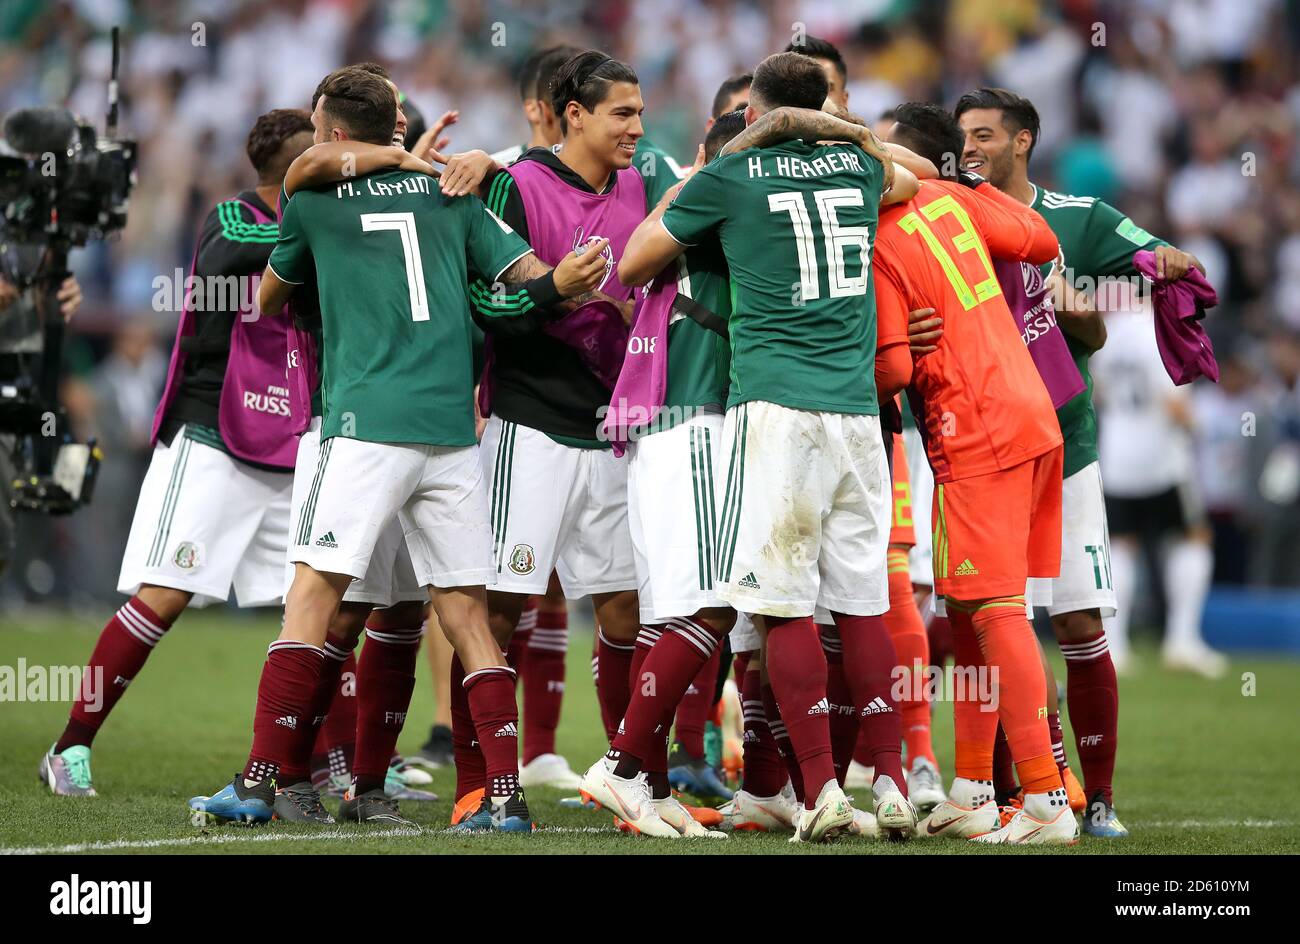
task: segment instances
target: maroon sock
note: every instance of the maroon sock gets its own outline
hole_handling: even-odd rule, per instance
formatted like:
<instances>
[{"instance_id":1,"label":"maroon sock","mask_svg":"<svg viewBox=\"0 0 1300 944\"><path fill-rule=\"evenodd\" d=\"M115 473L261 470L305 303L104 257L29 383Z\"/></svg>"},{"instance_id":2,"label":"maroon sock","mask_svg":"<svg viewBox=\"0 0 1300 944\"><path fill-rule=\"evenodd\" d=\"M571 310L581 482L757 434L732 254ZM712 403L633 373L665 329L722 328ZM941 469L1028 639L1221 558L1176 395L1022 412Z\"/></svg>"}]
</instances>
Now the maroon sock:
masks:
<instances>
[{"instance_id":1,"label":"maroon sock","mask_svg":"<svg viewBox=\"0 0 1300 944\"><path fill-rule=\"evenodd\" d=\"M797 799L802 804L805 799L805 790L801 771L792 746L769 680L766 684L760 683L760 694L768 727L779 756L783 764Z\"/></svg>"},{"instance_id":2,"label":"maroon sock","mask_svg":"<svg viewBox=\"0 0 1300 944\"><path fill-rule=\"evenodd\" d=\"M931 665L942 669L954 655L953 637L951 624L947 616L934 616L927 629Z\"/></svg>"},{"instance_id":3,"label":"maroon sock","mask_svg":"<svg viewBox=\"0 0 1300 944\"><path fill-rule=\"evenodd\" d=\"M1059 711L1048 712L1047 720L1053 755L1059 772L1063 773L1067 769L1068 764L1064 746L1064 740Z\"/></svg>"},{"instance_id":4,"label":"maroon sock","mask_svg":"<svg viewBox=\"0 0 1300 944\"><path fill-rule=\"evenodd\" d=\"M994 781L995 793L999 803L1005 803L1018 792L1019 786L1016 779L1014 763L1005 733L999 722L994 747Z\"/></svg>"},{"instance_id":5,"label":"maroon sock","mask_svg":"<svg viewBox=\"0 0 1300 944\"><path fill-rule=\"evenodd\" d=\"M744 723L743 750L743 789L756 796L769 797L776 795L784 787L788 774L770 730L764 710L760 672L746 672L741 677L742 711Z\"/></svg>"},{"instance_id":6,"label":"maroon sock","mask_svg":"<svg viewBox=\"0 0 1300 944\"><path fill-rule=\"evenodd\" d=\"M301 721L291 750L281 765L279 780L285 786L311 779L313 750L340 685L340 679L348 660L354 658L352 652L355 642L328 635L324 649L324 658L309 710Z\"/></svg>"},{"instance_id":7,"label":"maroon sock","mask_svg":"<svg viewBox=\"0 0 1300 944\"><path fill-rule=\"evenodd\" d=\"M675 716L674 738L691 758L703 758L705 754L704 743L705 727L713 706L713 697L716 689L721 653L720 648L715 645L709 657L700 666L696 675L688 684L677 705Z\"/></svg>"},{"instance_id":8,"label":"maroon sock","mask_svg":"<svg viewBox=\"0 0 1300 944\"><path fill-rule=\"evenodd\" d=\"M871 767L875 764L871 751L867 729L859 724L858 737L855 746L853 756L853 760L866 767Z\"/></svg>"},{"instance_id":9,"label":"maroon sock","mask_svg":"<svg viewBox=\"0 0 1300 944\"><path fill-rule=\"evenodd\" d=\"M73 745L90 746L99 728L141 668L156 645L172 625L162 620L134 595L114 615L105 625L94 648L66 726L54 749L56 754Z\"/></svg>"},{"instance_id":10,"label":"maroon sock","mask_svg":"<svg viewBox=\"0 0 1300 944\"><path fill-rule=\"evenodd\" d=\"M747 675L749 666L753 655L754 654L750 652L733 653L732 669L733 671L734 682L738 690L743 689L745 676Z\"/></svg>"},{"instance_id":11,"label":"maroon sock","mask_svg":"<svg viewBox=\"0 0 1300 944\"><path fill-rule=\"evenodd\" d=\"M311 776L313 785L320 789L327 787L332 776L346 776L350 782L355 751L357 724L356 674L357 666L355 655L350 652L341 667L333 699L317 735L311 758Z\"/></svg>"},{"instance_id":12,"label":"maroon sock","mask_svg":"<svg viewBox=\"0 0 1300 944\"><path fill-rule=\"evenodd\" d=\"M466 675L463 684L466 692L485 763L485 783L488 796L498 798L510 797L518 787L518 717L514 686L514 671L503 665L480 670Z\"/></svg>"},{"instance_id":13,"label":"maroon sock","mask_svg":"<svg viewBox=\"0 0 1300 944\"><path fill-rule=\"evenodd\" d=\"M1094 637L1078 643L1062 643L1060 647L1066 661L1067 675L1067 704L1087 794L1090 798L1100 791L1107 803L1113 803L1112 785L1117 745L1118 711L1118 685L1114 667L1103 630Z\"/></svg>"},{"instance_id":14,"label":"maroon sock","mask_svg":"<svg viewBox=\"0 0 1300 944\"><path fill-rule=\"evenodd\" d=\"M618 726L626 711L630 697L630 670L635 643L611 642L599 628L597 634L597 654L598 660L597 693L608 741L612 743L617 732Z\"/></svg>"},{"instance_id":15,"label":"maroon sock","mask_svg":"<svg viewBox=\"0 0 1300 944\"><path fill-rule=\"evenodd\" d=\"M805 789L805 805L813 804L825 784L835 779L830 740L826 661L816 627L811 617L779 618L769 616L767 648L769 678L800 768Z\"/></svg>"},{"instance_id":16,"label":"maroon sock","mask_svg":"<svg viewBox=\"0 0 1300 944\"><path fill-rule=\"evenodd\" d=\"M882 616L862 616L833 613L843 646L845 674L860 714L860 721L873 761L875 779L889 775L903 795L907 795L906 779L903 773L901 756L902 724L893 689L893 674L898 662L892 638Z\"/></svg>"},{"instance_id":17,"label":"maroon sock","mask_svg":"<svg viewBox=\"0 0 1300 944\"><path fill-rule=\"evenodd\" d=\"M484 756L480 749L477 731L471 711L468 692L464 684L466 674L459 655L453 655L451 666L450 695L453 753L456 777L455 798L457 800L476 790L484 788L486 771Z\"/></svg>"},{"instance_id":18,"label":"maroon sock","mask_svg":"<svg viewBox=\"0 0 1300 944\"><path fill-rule=\"evenodd\" d=\"M556 733L560 719L565 685L568 632L566 611L537 611L536 624L530 635L522 669L523 707L523 756L525 764L541 754L555 753Z\"/></svg>"},{"instance_id":19,"label":"maroon sock","mask_svg":"<svg viewBox=\"0 0 1300 944\"><path fill-rule=\"evenodd\" d=\"M522 677L527 657L527 651L532 632L537 624L538 616L536 597L530 596L525 598L525 604L506 650L507 665L515 670L517 679Z\"/></svg>"},{"instance_id":20,"label":"maroon sock","mask_svg":"<svg viewBox=\"0 0 1300 944\"><path fill-rule=\"evenodd\" d=\"M405 722L415 684L415 674L424 621L418 613L412 618L394 618L389 610L374 609L366 621L366 641L358 661L357 682L357 735L354 767L355 793L359 795L383 787L395 745Z\"/></svg>"},{"instance_id":21,"label":"maroon sock","mask_svg":"<svg viewBox=\"0 0 1300 944\"><path fill-rule=\"evenodd\" d=\"M846 676L842 651L838 631L835 626L817 625L827 663L827 694L830 710L829 723L833 762L836 778L840 785L844 785L847 769L857 742L860 727L852 693Z\"/></svg>"},{"instance_id":22,"label":"maroon sock","mask_svg":"<svg viewBox=\"0 0 1300 944\"><path fill-rule=\"evenodd\" d=\"M644 677L642 669L647 658L662 634L662 627L643 625L638 633L629 667L631 691L635 692L648 686L651 680ZM629 742L624 736L626 728L626 718L622 718L618 723L615 735L606 754L607 759L621 764L626 776L635 776L643 767L644 759L638 754L633 754L627 746ZM614 743L623 737L623 748L616 748Z\"/></svg>"},{"instance_id":23,"label":"maroon sock","mask_svg":"<svg viewBox=\"0 0 1300 944\"><path fill-rule=\"evenodd\" d=\"M651 758L658 760L666 742L667 728L683 695L716 650L718 640L707 623L689 618L677 618L659 627L644 627L638 637L637 651L649 651L633 674L633 688L627 709L610 748L620 758L619 776L633 775ZM622 754L630 755L627 764L623 763ZM657 640L653 638L656 631L660 633ZM642 641L649 639L648 648Z\"/></svg>"},{"instance_id":24,"label":"maroon sock","mask_svg":"<svg viewBox=\"0 0 1300 944\"><path fill-rule=\"evenodd\" d=\"M252 747L243 775L246 780L257 781L275 778L281 768L292 756L297 729L310 710L317 679L323 667L324 650L306 643L290 640L278 640L270 644L260 681L254 719L254 734Z\"/></svg>"}]
</instances>

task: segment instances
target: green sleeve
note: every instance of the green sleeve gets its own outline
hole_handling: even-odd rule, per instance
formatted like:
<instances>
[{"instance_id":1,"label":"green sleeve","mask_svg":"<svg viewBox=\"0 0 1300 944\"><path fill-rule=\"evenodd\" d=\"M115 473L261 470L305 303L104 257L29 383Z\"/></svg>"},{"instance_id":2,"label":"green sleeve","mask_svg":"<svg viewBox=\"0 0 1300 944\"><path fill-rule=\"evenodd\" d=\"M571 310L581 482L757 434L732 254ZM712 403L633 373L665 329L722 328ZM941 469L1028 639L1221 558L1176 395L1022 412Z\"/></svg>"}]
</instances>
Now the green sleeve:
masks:
<instances>
[{"instance_id":1,"label":"green sleeve","mask_svg":"<svg viewBox=\"0 0 1300 944\"><path fill-rule=\"evenodd\" d=\"M466 233L466 251L471 270L486 281L496 281L504 271L520 258L531 251L529 245L508 225L486 207L478 197L472 195L460 198L465 204L464 210L467 218Z\"/></svg>"},{"instance_id":2,"label":"green sleeve","mask_svg":"<svg viewBox=\"0 0 1300 944\"><path fill-rule=\"evenodd\" d=\"M703 168L691 177L664 212L662 223L667 232L679 243L689 246L697 245L721 225L727 216L726 182L718 173L718 167L727 163L726 159Z\"/></svg>"},{"instance_id":3,"label":"green sleeve","mask_svg":"<svg viewBox=\"0 0 1300 944\"><path fill-rule=\"evenodd\" d=\"M647 213L658 205L664 194L684 176L684 170L672 157L643 137L638 143L632 166L637 170L645 186L647 209Z\"/></svg>"},{"instance_id":4,"label":"green sleeve","mask_svg":"<svg viewBox=\"0 0 1300 944\"><path fill-rule=\"evenodd\" d=\"M1084 244L1088 259L1084 260L1067 260L1067 265L1071 265L1077 272L1097 277L1130 275L1137 274L1131 259L1136 251L1169 244L1140 227L1118 210L1098 199L1089 213Z\"/></svg>"},{"instance_id":5,"label":"green sleeve","mask_svg":"<svg viewBox=\"0 0 1300 944\"><path fill-rule=\"evenodd\" d=\"M302 201L290 199L283 207L280 221L278 238L269 260L269 266L283 282L298 285L306 283L313 272L311 251L300 217Z\"/></svg>"}]
</instances>

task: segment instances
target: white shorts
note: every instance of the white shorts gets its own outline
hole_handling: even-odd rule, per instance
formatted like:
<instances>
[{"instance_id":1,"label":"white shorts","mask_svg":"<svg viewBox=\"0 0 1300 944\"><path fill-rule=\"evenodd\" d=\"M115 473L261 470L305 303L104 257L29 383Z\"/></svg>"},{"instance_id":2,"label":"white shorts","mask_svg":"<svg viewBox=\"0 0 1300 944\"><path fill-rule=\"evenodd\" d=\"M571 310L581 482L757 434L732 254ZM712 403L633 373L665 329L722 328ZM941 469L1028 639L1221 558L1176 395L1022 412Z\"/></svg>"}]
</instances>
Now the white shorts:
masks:
<instances>
[{"instance_id":1,"label":"white shorts","mask_svg":"<svg viewBox=\"0 0 1300 944\"><path fill-rule=\"evenodd\" d=\"M423 601L428 599L427 592L416 579L400 523L395 518L379 535L365 576L352 582L343 596L344 602L366 603L385 608L403 601ZM294 475L291 521L298 522L300 511L310 492L319 455L321 418L313 417L310 427L300 438ZM284 583L285 593L292 582L296 567L286 557Z\"/></svg>"},{"instance_id":2,"label":"white shorts","mask_svg":"<svg viewBox=\"0 0 1300 944\"><path fill-rule=\"evenodd\" d=\"M555 570L567 598L636 589L637 580L628 523L627 464L609 450L573 447L559 444L542 432L494 416L488 419L481 441L481 459L491 498L492 570L497 591L520 594L545 594L551 572Z\"/></svg>"},{"instance_id":3,"label":"white shorts","mask_svg":"<svg viewBox=\"0 0 1300 944\"><path fill-rule=\"evenodd\" d=\"M628 518L637 577L641 623L651 624L694 614L703 607L726 607L715 591L714 564L716 553L717 485L726 469L721 470L723 416L702 415L628 444Z\"/></svg>"},{"instance_id":4,"label":"white shorts","mask_svg":"<svg viewBox=\"0 0 1300 944\"><path fill-rule=\"evenodd\" d=\"M191 606L200 607L228 600L232 590L242 607L276 605L282 602L282 574L289 533L292 474L255 469L219 449L185 437L183 428L169 445L157 443L140 492L118 582L118 592L134 595L144 583L193 593Z\"/></svg>"},{"instance_id":5,"label":"white shorts","mask_svg":"<svg viewBox=\"0 0 1300 944\"><path fill-rule=\"evenodd\" d=\"M753 622L752 616L745 613L737 613L735 623L729 634L729 642L733 654L758 651L761 647L761 637Z\"/></svg>"},{"instance_id":6,"label":"white shorts","mask_svg":"<svg viewBox=\"0 0 1300 944\"><path fill-rule=\"evenodd\" d=\"M915 426L905 426L903 434L911 492L911 506L914 534L917 541L909 551L909 563L910 577L913 584L932 588L934 584L931 532L931 510L934 487L934 479L922 438Z\"/></svg>"},{"instance_id":7,"label":"white shorts","mask_svg":"<svg viewBox=\"0 0 1300 944\"><path fill-rule=\"evenodd\" d=\"M728 472L719 526L718 595L739 611L785 617L810 616L817 605L851 615L880 615L888 609L886 562L892 491L879 420L876 416L805 411L754 400L728 409L722 437Z\"/></svg>"},{"instance_id":8,"label":"white shorts","mask_svg":"<svg viewBox=\"0 0 1300 944\"><path fill-rule=\"evenodd\" d=\"M336 436L322 442L305 500L295 516L289 562L303 562L319 571L365 578L383 533L395 520L400 523L418 585L440 587L481 586L491 582L490 553L491 541L486 495L477 446L447 447L418 444L376 443Z\"/></svg>"},{"instance_id":9,"label":"white shorts","mask_svg":"<svg viewBox=\"0 0 1300 944\"><path fill-rule=\"evenodd\" d=\"M1102 617L1114 616L1116 608L1116 598L1111 575L1109 537L1104 496L1099 463L1095 461L1062 481L1062 555L1060 575L1052 581L1052 597L1049 613L1054 615L1098 608Z\"/></svg>"}]
</instances>

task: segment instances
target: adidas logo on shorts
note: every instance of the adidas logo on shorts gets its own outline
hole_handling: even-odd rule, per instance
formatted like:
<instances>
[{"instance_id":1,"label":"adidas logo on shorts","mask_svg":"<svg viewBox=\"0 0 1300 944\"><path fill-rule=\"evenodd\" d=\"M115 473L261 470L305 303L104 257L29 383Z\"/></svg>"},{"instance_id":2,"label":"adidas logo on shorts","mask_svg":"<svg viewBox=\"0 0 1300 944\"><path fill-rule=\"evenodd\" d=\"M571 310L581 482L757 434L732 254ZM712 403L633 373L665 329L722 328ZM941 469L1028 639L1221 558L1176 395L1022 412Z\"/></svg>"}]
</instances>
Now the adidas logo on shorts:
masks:
<instances>
[{"instance_id":1,"label":"adidas logo on shorts","mask_svg":"<svg viewBox=\"0 0 1300 944\"><path fill-rule=\"evenodd\" d=\"M830 714L830 706L827 699L823 697L813 706L807 711L808 715Z\"/></svg>"},{"instance_id":2,"label":"adidas logo on shorts","mask_svg":"<svg viewBox=\"0 0 1300 944\"><path fill-rule=\"evenodd\" d=\"M752 571L738 581L738 586L751 589L761 589L760 585Z\"/></svg>"},{"instance_id":3,"label":"adidas logo on shorts","mask_svg":"<svg viewBox=\"0 0 1300 944\"><path fill-rule=\"evenodd\" d=\"M964 576L977 575L981 572L972 564L971 559L967 558L959 565L954 572L955 576Z\"/></svg>"},{"instance_id":4,"label":"adidas logo on shorts","mask_svg":"<svg viewBox=\"0 0 1300 944\"><path fill-rule=\"evenodd\" d=\"M495 737L517 737L518 733L516 723L510 722L503 726L495 732Z\"/></svg>"},{"instance_id":5,"label":"adidas logo on shorts","mask_svg":"<svg viewBox=\"0 0 1300 944\"><path fill-rule=\"evenodd\" d=\"M883 701L882 697L876 696L862 711L862 716L892 712L893 708Z\"/></svg>"},{"instance_id":6,"label":"adidas logo on shorts","mask_svg":"<svg viewBox=\"0 0 1300 944\"><path fill-rule=\"evenodd\" d=\"M330 548L339 548L332 531L330 531L318 538L315 545Z\"/></svg>"},{"instance_id":7,"label":"adidas logo on shorts","mask_svg":"<svg viewBox=\"0 0 1300 944\"><path fill-rule=\"evenodd\" d=\"M287 727L291 730L296 730L298 720L296 716L281 716L274 720L276 724Z\"/></svg>"}]
</instances>

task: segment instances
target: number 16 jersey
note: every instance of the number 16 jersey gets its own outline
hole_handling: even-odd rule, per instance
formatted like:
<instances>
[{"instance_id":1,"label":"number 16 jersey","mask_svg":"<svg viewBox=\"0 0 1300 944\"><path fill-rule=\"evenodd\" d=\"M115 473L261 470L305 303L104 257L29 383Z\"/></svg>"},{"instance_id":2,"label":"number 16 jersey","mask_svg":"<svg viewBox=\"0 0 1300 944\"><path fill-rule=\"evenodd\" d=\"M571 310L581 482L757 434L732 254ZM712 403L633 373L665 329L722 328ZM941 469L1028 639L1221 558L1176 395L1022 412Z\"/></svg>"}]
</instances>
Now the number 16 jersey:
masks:
<instances>
[{"instance_id":1,"label":"number 16 jersey","mask_svg":"<svg viewBox=\"0 0 1300 944\"><path fill-rule=\"evenodd\" d=\"M417 173L390 171L364 176L325 188L296 192L282 209L278 241L268 265L285 283L302 284L315 272L321 310L321 349L322 441L337 436L369 441L460 447L474 445L472 338L468 290L470 272L492 283L530 248L513 230L488 211L477 197L446 198L433 178Z\"/></svg>"},{"instance_id":2,"label":"number 16 jersey","mask_svg":"<svg viewBox=\"0 0 1300 944\"><path fill-rule=\"evenodd\" d=\"M729 328L731 366L728 408L749 401L763 401L801 410L871 415L879 414L873 372L876 344L875 302L872 286L871 255L883 178L883 166L852 144L818 145L794 141L717 158L690 178L663 216L662 225L677 242L689 246L719 240L730 272L732 301Z\"/></svg>"}]
</instances>

